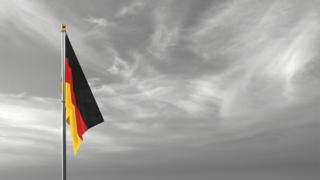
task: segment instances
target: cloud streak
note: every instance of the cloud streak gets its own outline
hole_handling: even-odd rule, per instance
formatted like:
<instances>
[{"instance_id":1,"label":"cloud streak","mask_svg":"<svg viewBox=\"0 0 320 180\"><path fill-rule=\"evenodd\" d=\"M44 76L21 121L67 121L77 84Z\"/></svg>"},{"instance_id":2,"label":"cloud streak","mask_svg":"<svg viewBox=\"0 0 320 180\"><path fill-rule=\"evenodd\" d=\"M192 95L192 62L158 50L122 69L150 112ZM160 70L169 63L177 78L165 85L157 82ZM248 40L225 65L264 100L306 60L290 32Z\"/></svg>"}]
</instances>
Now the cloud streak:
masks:
<instances>
[{"instance_id":1,"label":"cloud streak","mask_svg":"<svg viewBox=\"0 0 320 180\"><path fill-rule=\"evenodd\" d=\"M302 2L249 0L243 1L179 1L99 1L89 5L84 1L64 3L60 2L16 1L0 1L4 4L0 8L0 39L0 47L10 47L8 52L0 48L1 61L7 66L0 66L1 75L11 75L12 81L8 82L6 78L0 79L6 86L26 83L15 90L22 94L8 94L1 88L0 103L0 127L5 130L0 132L0 155L5 156L0 163L13 167L19 165L28 169L27 161L36 159L31 167L40 168L41 164L59 164L60 105L56 98L58 90L46 87L46 83L59 82L58 49L60 40L58 26L60 19L67 21L69 28L68 33L106 122L87 132L77 159L68 159L74 169L70 168L72 176L82 178L88 176L87 171L81 171L86 163L95 169L90 178L100 179L106 173L116 179L141 179L140 174L157 179L188 179L183 172L189 171L197 180L207 174L210 179L217 177L211 172L240 171L253 173L257 169L274 173L274 169L304 170L318 166L319 107L320 69L319 58L320 31L318 9L312 0ZM33 67L42 67L46 70L34 75ZM48 91L51 98L40 96L38 91ZM10 74L9 67L24 67ZM39 83L37 88L27 83L32 81ZM12 50L21 47L21 55ZM49 52L58 57L47 58ZM28 59L28 63L21 64L23 59ZM39 42L49 46L39 47ZM54 53L51 46L57 47ZM53 64L58 67L50 69Z\"/></svg>"}]
</instances>

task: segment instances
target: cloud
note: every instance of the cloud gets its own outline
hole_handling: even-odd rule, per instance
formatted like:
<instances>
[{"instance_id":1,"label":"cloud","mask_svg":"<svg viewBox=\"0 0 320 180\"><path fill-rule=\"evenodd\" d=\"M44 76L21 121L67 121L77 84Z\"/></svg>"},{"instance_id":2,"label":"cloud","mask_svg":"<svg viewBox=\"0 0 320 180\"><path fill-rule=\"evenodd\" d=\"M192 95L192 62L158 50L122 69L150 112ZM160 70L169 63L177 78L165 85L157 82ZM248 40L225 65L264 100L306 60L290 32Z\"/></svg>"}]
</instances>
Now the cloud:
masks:
<instances>
[{"instance_id":1,"label":"cloud","mask_svg":"<svg viewBox=\"0 0 320 180\"><path fill-rule=\"evenodd\" d=\"M4 19L0 24L9 30L11 28L25 35L33 41L33 43L41 43L55 48L54 52L60 48L60 33L59 24L67 22L69 36L72 42L73 47L83 63L89 65L91 70L101 69L101 63L104 63L103 52L98 50L93 46L87 44L94 39L106 39L107 37L105 33L106 31L104 27L108 26L114 26L114 23L108 21L107 19L90 17L88 18L79 18L95 25L92 29L84 28L78 24L79 20L71 16L69 17L64 17L58 16L56 11L47 7L44 2L16 0L17 1L8 1L2 0L1 3L0 18ZM17 34L10 34L10 31L6 31L6 35L11 40L16 38ZM92 58L96 59L96 61L88 61ZM96 28L98 27L102 27L104 28Z\"/></svg>"},{"instance_id":2,"label":"cloud","mask_svg":"<svg viewBox=\"0 0 320 180\"><path fill-rule=\"evenodd\" d=\"M84 20L97 26L98 27L103 27L112 26L115 24L113 23L108 21L107 19L103 18L98 18L91 17L84 19Z\"/></svg>"},{"instance_id":3,"label":"cloud","mask_svg":"<svg viewBox=\"0 0 320 180\"><path fill-rule=\"evenodd\" d=\"M168 10L166 7L162 7L157 9L154 14L154 33L151 35L150 40L150 44L148 48L147 49L151 54L159 58L163 59L167 55L167 51L169 51L171 47L175 46L177 42L179 35L179 28L178 24L171 23L171 20L169 15Z\"/></svg>"},{"instance_id":4,"label":"cloud","mask_svg":"<svg viewBox=\"0 0 320 180\"><path fill-rule=\"evenodd\" d=\"M52 162L59 151L59 147L61 134L61 105L60 100L51 98L37 97L28 96L23 94L0 94L0 119L1 121L0 126L2 130L0 134L0 141L2 145L0 148L0 153L6 155L5 160L0 163L7 166L38 166L39 164ZM98 132L87 132L84 138L88 141L94 144L99 145L103 148L108 144L108 149L103 151L112 152L118 152L130 150L131 147L126 145L122 145L114 141L114 137L109 137L104 134L102 134ZM71 156L71 145L70 138L67 138L68 152ZM22 158L25 162L29 162L28 164L21 162ZM69 137L69 133L67 128L67 137ZM91 151L89 146L86 151ZM98 151L94 147L92 151Z\"/></svg>"},{"instance_id":5,"label":"cloud","mask_svg":"<svg viewBox=\"0 0 320 180\"><path fill-rule=\"evenodd\" d=\"M143 8L144 8L145 5L146 4L141 1L134 1L134 2L126 6L122 7L116 15L116 17L119 17L130 16L135 14Z\"/></svg>"},{"instance_id":6,"label":"cloud","mask_svg":"<svg viewBox=\"0 0 320 180\"><path fill-rule=\"evenodd\" d=\"M129 65L123 60L120 58L116 56L114 58L114 62L112 66L108 69L109 72L113 74L117 74L121 73L126 74L128 75L126 76L130 76L130 74L127 74L127 73L129 69Z\"/></svg>"},{"instance_id":7,"label":"cloud","mask_svg":"<svg viewBox=\"0 0 320 180\"><path fill-rule=\"evenodd\" d=\"M10 25L10 17L15 24L11 29L30 37L24 42L29 45L37 41L38 31L45 42L58 48L59 35L57 14L68 9L67 17L60 17L68 21L70 39L81 63L106 122L86 132L84 143L77 158L68 160L72 176L82 178L90 175L89 171L80 171L90 165L98 179L107 172L118 178L120 173L125 178L140 179L122 172L145 173L148 168L152 178L158 179L152 174L169 174L179 179L186 171L200 174L193 180L206 174L212 179L212 170L247 170L252 173L256 169L314 167L318 162L318 138L319 80L319 29L316 7L309 1L289 3L289 1L211 1L196 1L165 1L149 3L136 1L127 4L117 1L95 4L84 13L85 1L69 4L52 2L59 11L34 1L17 3L3 1L0 11L0 27ZM7 156L3 162L15 166L27 166L27 162L34 158L33 164L58 163L60 138L60 104L57 99L30 96L28 91L17 95L0 94L0 127L5 130L0 133L1 153ZM43 58L27 56L31 51L28 51L17 59L28 59L32 67L40 62L30 60ZM10 30L2 28L0 32L4 41L13 37ZM43 26L50 35L33 26ZM60 77L55 68L50 76ZM46 87L39 83L39 91L43 91ZM52 83L47 78L48 67L44 81ZM27 79L35 81L39 75ZM27 75L33 73L32 69L28 69ZM9 84L13 86L19 82L13 81ZM57 93L50 90L52 98ZM15 44L11 48L21 47ZM6 47L6 43L0 47Z\"/></svg>"},{"instance_id":8,"label":"cloud","mask_svg":"<svg viewBox=\"0 0 320 180\"><path fill-rule=\"evenodd\" d=\"M58 26L61 22L46 10L46 7L41 4L34 1L22 1L24 0L9 1L2 0L1 3L2 4L0 12L1 10L0 18L4 19L0 23L3 27L7 28L11 27L12 24L19 27L22 32L29 36L34 36L35 34L40 37L50 42L51 45L58 45L56 39L59 39L59 26Z\"/></svg>"},{"instance_id":9,"label":"cloud","mask_svg":"<svg viewBox=\"0 0 320 180\"><path fill-rule=\"evenodd\" d=\"M292 93L298 88L293 82L294 77L300 73L304 68L305 64L314 59L317 54L312 48L318 41L316 37L319 33L318 29L317 20L313 11L306 11L310 7L306 7L297 14L293 14L293 11L297 10L297 6L284 4L276 2L270 2L254 3L252 0L247 2L225 3L220 6L224 7L217 10L215 6L203 14L204 19L196 27L192 28L190 38L194 52L204 59L208 66L214 63L219 62L225 66L220 67L220 74L205 74L198 80L205 79L204 82L211 82L212 93L218 91L223 92L215 95L221 100L221 111L222 115L238 113L247 113L256 108L267 108L271 106L286 105L290 104L295 98ZM253 8L248 11L246 8L249 3ZM287 21L282 21L285 19L290 19Z\"/></svg>"},{"instance_id":10,"label":"cloud","mask_svg":"<svg viewBox=\"0 0 320 180\"><path fill-rule=\"evenodd\" d=\"M0 149L1 152L6 154L7 157L5 162L1 161L1 162L6 164L6 166L17 166L16 162L23 159L34 164L40 163L42 158L35 158L35 151L38 151L37 155L41 156L54 153L54 147L58 144L56 137L58 137L60 132L59 127L61 121L59 121L60 117L58 108L59 106L59 101L54 99L48 98L29 97L24 95L19 95L1 94L0 97L1 101L0 106L1 111L0 116L1 121L0 125L3 129L0 136L0 140L3 145ZM27 164L21 163L22 166Z\"/></svg>"}]
</instances>

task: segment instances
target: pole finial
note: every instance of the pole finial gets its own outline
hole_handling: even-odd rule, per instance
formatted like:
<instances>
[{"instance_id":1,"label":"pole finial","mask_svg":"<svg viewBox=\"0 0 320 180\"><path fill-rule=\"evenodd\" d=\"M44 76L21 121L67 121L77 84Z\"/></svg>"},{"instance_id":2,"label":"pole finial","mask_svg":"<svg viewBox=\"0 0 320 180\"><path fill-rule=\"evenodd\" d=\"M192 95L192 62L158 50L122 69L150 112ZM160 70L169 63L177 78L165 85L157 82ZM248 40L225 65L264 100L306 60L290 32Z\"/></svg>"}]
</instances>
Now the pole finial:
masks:
<instances>
[{"instance_id":1,"label":"pole finial","mask_svg":"<svg viewBox=\"0 0 320 180\"><path fill-rule=\"evenodd\" d=\"M61 32L66 32L66 24L62 23L61 26Z\"/></svg>"}]
</instances>

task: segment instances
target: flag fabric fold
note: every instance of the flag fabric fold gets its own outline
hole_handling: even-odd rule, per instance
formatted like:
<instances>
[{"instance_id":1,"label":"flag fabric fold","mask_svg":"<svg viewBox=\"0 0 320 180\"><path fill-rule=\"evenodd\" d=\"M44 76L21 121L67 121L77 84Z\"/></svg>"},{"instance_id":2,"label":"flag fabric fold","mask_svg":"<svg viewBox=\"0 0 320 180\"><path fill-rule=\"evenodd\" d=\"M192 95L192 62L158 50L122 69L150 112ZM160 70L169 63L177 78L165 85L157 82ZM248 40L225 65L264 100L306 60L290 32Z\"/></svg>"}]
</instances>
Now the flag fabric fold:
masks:
<instances>
[{"instance_id":1,"label":"flag fabric fold","mask_svg":"<svg viewBox=\"0 0 320 180\"><path fill-rule=\"evenodd\" d=\"M83 139L83 135L87 130L96 125L104 122L103 118L89 85L84 74L77 58L69 40L68 36L66 34L65 50L66 50L65 73L65 100L66 116L66 120L70 127L70 134L72 139L73 145L73 149L74 155L76 155Z\"/></svg>"}]
</instances>

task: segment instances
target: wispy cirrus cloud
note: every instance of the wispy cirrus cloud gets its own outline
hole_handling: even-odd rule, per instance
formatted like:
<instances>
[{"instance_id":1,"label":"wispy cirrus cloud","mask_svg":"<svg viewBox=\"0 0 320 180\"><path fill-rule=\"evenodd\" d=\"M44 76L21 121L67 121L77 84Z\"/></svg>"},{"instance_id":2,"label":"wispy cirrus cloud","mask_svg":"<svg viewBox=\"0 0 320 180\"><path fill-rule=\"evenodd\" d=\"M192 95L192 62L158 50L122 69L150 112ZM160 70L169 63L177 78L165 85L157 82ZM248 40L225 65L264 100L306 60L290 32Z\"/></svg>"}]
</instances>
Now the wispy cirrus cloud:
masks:
<instances>
[{"instance_id":1,"label":"wispy cirrus cloud","mask_svg":"<svg viewBox=\"0 0 320 180\"><path fill-rule=\"evenodd\" d=\"M55 149L59 141L59 127L61 122L59 121L60 117L59 108L59 101L51 98L45 98L29 97L25 95L1 94L0 97L1 101L0 106L1 111L0 116L1 121L0 126L2 130L0 134L0 141L2 145L0 149L2 155L6 157L1 163L4 166L17 166L17 161L21 161L22 159L33 164L43 163L41 158L35 158L35 150L38 152L37 155L42 156L46 156L48 153L52 155L55 154ZM21 163L20 166L25 166L28 164Z\"/></svg>"},{"instance_id":2,"label":"wispy cirrus cloud","mask_svg":"<svg viewBox=\"0 0 320 180\"><path fill-rule=\"evenodd\" d=\"M56 32L59 32L58 26L61 22L52 14L48 13L45 6L35 1L22 1L24 0L9 1L1 0L0 17L2 20L0 24L4 28L14 28L11 26L19 27L20 31L29 36L35 36L35 33L39 37L43 38L50 42L50 44L55 45L60 44L55 40L59 38L59 34Z\"/></svg>"},{"instance_id":3,"label":"wispy cirrus cloud","mask_svg":"<svg viewBox=\"0 0 320 180\"><path fill-rule=\"evenodd\" d=\"M245 169L251 170L259 166L268 169L276 167L310 167L318 164L318 118L320 78L319 69L319 28L318 9L313 0L289 2L285 0L277 1L212 1L200 0L196 2L191 0L175 1L99 1L89 5L84 0L75 3L71 0L70 4L50 1L50 6L36 1L24 2L17 4L5 1L0 8L0 27L10 25L10 17L16 20L12 32L5 28L0 29L0 38L4 39L5 44L0 44L0 56L7 53L1 47L20 47L21 43L31 44L37 42L35 34L40 33L41 41L59 47L60 40L58 27L59 19L64 19L68 21L70 39L86 74L106 122L89 131L85 136L85 140L77 159L70 159L70 163L74 163L77 169L84 160L103 175L113 167L123 174L125 167L141 167L145 174L145 168L150 168L154 172L169 169L173 171L187 167L195 172L212 172L214 168ZM49 148L59 143L60 111L53 99L40 97L36 98L25 95L14 96L6 94L0 97L0 115L2 126L9 127L4 133L0 132L1 142L6 145L0 147L1 152L11 157L6 162L23 157L27 160L34 156L28 145L51 155L56 151ZM0 73L6 70L14 54L18 60L28 59L33 67L44 67L40 62L47 60L47 53L27 49L23 56L16 53L10 53L2 59L6 64ZM44 73L48 76L57 76L55 81L58 85L59 69L55 69L48 75L50 68L45 68L45 71L23 80L12 81L6 84L13 86L19 82L44 79ZM10 152L15 146L25 150L30 157L21 153L16 157ZM26 34L28 38L9 44L14 40L22 37L11 35ZM19 64L28 70L25 76L34 73L34 68ZM33 26L45 26L47 33L41 32ZM28 56L30 52L42 53L44 56ZM40 88L43 92L46 86L37 81ZM55 123L44 124L43 118ZM55 52L56 58L59 61L59 53ZM51 96L57 93L50 89ZM46 79L41 83L54 81ZM46 137L36 137L41 133ZM44 141L46 147L39 146Z\"/></svg>"},{"instance_id":4,"label":"wispy cirrus cloud","mask_svg":"<svg viewBox=\"0 0 320 180\"><path fill-rule=\"evenodd\" d=\"M207 16L195 29L190 37L193 43L194 51L202 57L210 64L213 56L215 61L220 61L224 59L226 64L220 75L205 75L207 80L211 79L212 89L221 89L223 93L217 96L222 98L222 114L233 114L244 107L240 104L246 104L247 110L263 106L276 106L282 104L290 103L289 101L296 98L290 95L295 90L294 79L315 56L320 56L311 48L319 41L316 37L319 33L318 21L313 11L307 11L308 6L304 7L306 11L301 11L296 15L299 20L288 22L281 21L285 18L290 18L296 6L286 6L286 10L281 2L255 3L249 2L226 3L225 7L218 12L210 11L203 14ZM245 10L248 4L256 7L249 10ZM217 81L221 81L224 86L214 85ZM238 18L232 18L236 14ZM274 15L279 12L278 17ZM235 76L234 80L229 78ZM271 96L277 97L275 100Z\"/></svg>"},{"instance_id":5,"label":"wispy cirrus cloud","mask_svg":"<svg viewBox=\"0 0 320 180\"><path fill-rule=\"evenodd\" d=\"M103 27L115 25L113 23L108 21L107 19L103 18L98 18L91 17L84 19L84 20L95 25L99 27Z\"/></svg>"},{"instance_id":6,"label":"wispy cirrus cloud","mask_svg":"<svg viewBox=\"0 0 320 180\"><path fill-rule=\"evenodd\" d=\"M54 160L59 154L60 141L61 137L61 101L58 99L39 97L34 97L23 94L0 94L1 103L0 104L0 126L2 130L0 134L0 141L2 145L0 148L1 155L5 156L4 161L1 161L0 164L8 166L23 166L36 165L43 163L47 163ZM121 144L115 141L114 137L102 135L97 129L98 132L87 132L84 138L93 143L102 147L98 149L88 147L85 151L121 152L124 151L129 151L134 148L127 144ZM68 154L71 153L72 146L69 137L68 140ZM27 164L21 162L21 159L29 163ZM108 149L103 150L107 145ZM69 134L68 129L67 130L67 134Z\"/></svg>"},{"instance_id":7,"label":"wispy cirrus cloud","mask_svg":"<svg viewBox=\"0 0 320 180\"><path fill-rule=\"evenodd\" d=\"M133 1L133 2L126 6L122 7L116 15L116 17L121 17L133 15L137 13L137 12L143 8L144 8L145 4L143 1Z\"/></svg>"}]
</instances>

